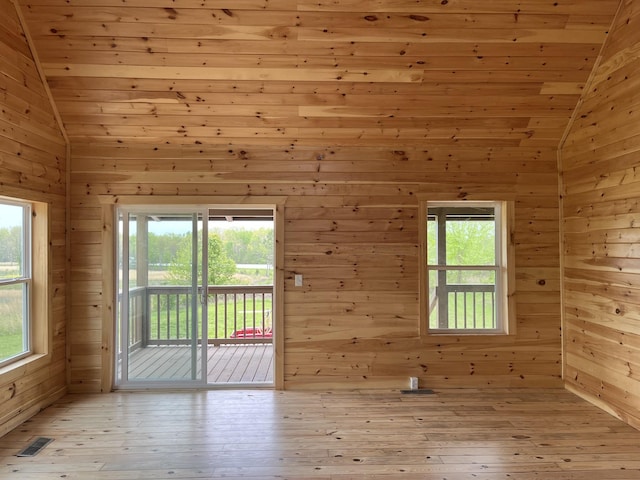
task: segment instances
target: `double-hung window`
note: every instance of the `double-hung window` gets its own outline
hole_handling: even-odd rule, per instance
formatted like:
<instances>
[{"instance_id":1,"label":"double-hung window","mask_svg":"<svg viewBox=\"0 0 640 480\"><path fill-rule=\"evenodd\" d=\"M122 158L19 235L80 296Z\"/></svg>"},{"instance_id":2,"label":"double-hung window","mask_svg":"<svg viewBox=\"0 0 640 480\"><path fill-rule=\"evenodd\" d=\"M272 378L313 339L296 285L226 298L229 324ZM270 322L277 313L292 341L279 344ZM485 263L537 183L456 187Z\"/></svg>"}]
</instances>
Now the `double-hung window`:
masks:
<instances>
[{"instance_id":1,"label":"double-hung window","mask_svg":"<svg viewBox=\"0 0 640 480\"><path fill-rule=\"evenodd\" d=\"M32 209L30 203L11 200L0 198L0 366L24 357L32 353L31 303L32 291L32 273L31 256L32 242L31 230Z\"/></svg>"},{"instance_id":2,"label":"double-hung window","mask_svg":"<svg viewBox=\"0 0 640 480\"><path fill-rule=\"evenodd\" d=\"M428 202L426 206L426 291L426 311L429 333L462 333L493 334L509 333L508 309L507 230L507 202Z\"/></svg>"}]
</instances>

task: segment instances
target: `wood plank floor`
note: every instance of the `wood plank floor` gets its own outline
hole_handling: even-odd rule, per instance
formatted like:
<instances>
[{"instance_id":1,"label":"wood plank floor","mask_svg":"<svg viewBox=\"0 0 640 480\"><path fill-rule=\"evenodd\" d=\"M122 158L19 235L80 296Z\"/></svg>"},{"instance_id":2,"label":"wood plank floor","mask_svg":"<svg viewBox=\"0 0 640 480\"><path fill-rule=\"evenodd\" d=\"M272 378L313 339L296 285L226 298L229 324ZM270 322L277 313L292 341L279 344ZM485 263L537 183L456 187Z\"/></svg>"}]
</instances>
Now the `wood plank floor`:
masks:
<instances>
[{"instance_id":1,"label":"wood plank floor","mask_svg":"<svg viewBox=\"0 0 640 480\"><path fill-rule=\"evenodd\" d=\"M636 480L640 478L640 433L564 390L443 390L431 395L402 394L398 392L319 393L264 390L223 390L190 392L118 393L88 396L69 395L0 440L0 478L21 480L68 479L126 480L141 479L288 479L363 480L367 479L478 480ZM14 455L38 436L54 437L54 441L33 458L19 458Z\"/></svg>"},{"instance_id":2,"label":"wood plank floor","mask_svg":"<svg viewBox=\"0 0 640 480\"><path fill-rule=\"evenodd\" d=\"M273 348L271 344L238 344L232 345L208 346L208 384L273 384ZM130 360L130 378L144 380L154 379L171 380L190 379L191 351L189 347L183 346L169 346L167 347L150 347L139 349L132 354Z\"/></svg>"}]
</instances>

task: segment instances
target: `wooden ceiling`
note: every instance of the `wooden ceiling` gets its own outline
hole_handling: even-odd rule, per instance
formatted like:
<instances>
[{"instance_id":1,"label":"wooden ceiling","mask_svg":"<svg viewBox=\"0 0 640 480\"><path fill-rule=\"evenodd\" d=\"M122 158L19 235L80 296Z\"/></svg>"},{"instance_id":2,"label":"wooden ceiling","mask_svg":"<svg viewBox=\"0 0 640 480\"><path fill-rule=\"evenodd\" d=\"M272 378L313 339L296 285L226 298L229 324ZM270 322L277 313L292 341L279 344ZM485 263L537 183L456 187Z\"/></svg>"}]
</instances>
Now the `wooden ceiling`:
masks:
<instances>
[{"instance_id":1,"label":"wooden ceiling","mask_svg":"<svg viewBox=\"0 0 640 480\"><path fill-rule=\"evenodd\" d=\"M590 75L620 0L234 0L227 2L204 0L19 0L20 6L71 142L248 145L379 145L387 146L440 144L557 146Z\"/></svg>"}]
</instances>

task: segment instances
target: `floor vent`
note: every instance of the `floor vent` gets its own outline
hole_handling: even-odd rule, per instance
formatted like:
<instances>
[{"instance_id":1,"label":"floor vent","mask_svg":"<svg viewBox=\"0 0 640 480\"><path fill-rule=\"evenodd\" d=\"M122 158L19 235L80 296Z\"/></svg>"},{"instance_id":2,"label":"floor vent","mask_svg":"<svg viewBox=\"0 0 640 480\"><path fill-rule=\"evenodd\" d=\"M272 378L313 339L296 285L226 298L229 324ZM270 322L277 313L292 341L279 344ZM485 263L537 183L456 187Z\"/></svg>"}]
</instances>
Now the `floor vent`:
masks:
<instances>
[{"instance_id":1,"label":"floor vent","mask_svg":"<svg viewBox=\"0 0 640 480\"><path fill-rule=\"evenodd\" d=\"M32 457L36 455L45 447L54 440L53 438L39 437L24 449L15 456L20 457Z\"/></svg>"},{"instance_id":2,"label":"floor vent","mask_svg":"<svg viewBox=\"0 0 640 480\"><path fill-rule=\"evenodd\" d=\"M408 390L401 390L402 395L403 394L419 394L417 395L424 394L432 394L436 393L433 390L429 389L410 389Z\"/></svg>"}]
</instances>

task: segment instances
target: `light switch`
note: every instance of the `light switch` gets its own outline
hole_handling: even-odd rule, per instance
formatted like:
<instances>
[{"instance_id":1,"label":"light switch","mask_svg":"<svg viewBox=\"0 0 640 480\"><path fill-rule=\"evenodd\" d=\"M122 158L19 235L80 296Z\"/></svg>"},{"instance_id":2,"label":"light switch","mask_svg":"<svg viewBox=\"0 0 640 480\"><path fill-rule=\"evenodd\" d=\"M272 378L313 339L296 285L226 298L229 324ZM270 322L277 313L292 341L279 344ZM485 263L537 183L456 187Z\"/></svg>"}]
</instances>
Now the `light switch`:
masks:
<instances>
[{"instance_id":1,"label":"light switch","mask_svg":"<svg viewBox=\"0 0 640 480\"><path fill-rule=\"evenodd\" d=\"M303 286L303 276L300 274L295 274L294 279L295 285L296 287L300 287Z\"/></svg>"}]
</instances>

